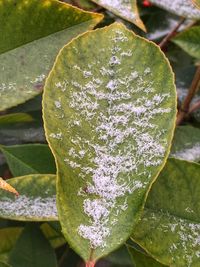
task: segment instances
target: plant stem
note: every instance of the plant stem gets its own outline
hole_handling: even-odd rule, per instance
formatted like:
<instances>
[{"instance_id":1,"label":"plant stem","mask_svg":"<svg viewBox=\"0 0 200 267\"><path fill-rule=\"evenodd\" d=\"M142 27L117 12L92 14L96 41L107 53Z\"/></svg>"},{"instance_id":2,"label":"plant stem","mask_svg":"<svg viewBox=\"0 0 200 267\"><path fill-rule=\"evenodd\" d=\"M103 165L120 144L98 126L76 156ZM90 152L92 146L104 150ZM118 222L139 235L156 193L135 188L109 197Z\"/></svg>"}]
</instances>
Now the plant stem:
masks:
<instances>
[{"instance_id":1,"label":"plant stem","mask_svg":"<svg viewBox=\"0 0 200 267\"><path fill-rule=\"evenodd\" d=\"M175 33L176 35L177 30L178 30L185 20L185 18L181 18L181 19L177 25L170 31L160 43L159 45L161 49L163 49L167 43L174 35Z\"/></svg>"},{"instance_id":2,"label":"plant stem","mask_svg":"<svg viewBox=\"0 0 200 267\"><path fill-rule=\"evenodd\" d=\"M90 261L86 263L86 267L95 267L95 262L92 262Z\"/></svg>"},{"instance_id":3,"label":"plant stem","mask_svg":"<svg viewBox=\"0 0 200 267\"><path fill-rule=\"evenodd\" d=\"M188 113L190 114L199 109L200 109L200 101L197 101L197 102L193 104L190 108Z\"/></svg>"},{"instance_id":4,"label":"plant stem","mask_svg":"<svg viewBox=\"0 0 200 267\"><path fill-rule=\"evenodd\" d=\"M200 66L198 66L192 82L187 95L181 106L181 107L178 113L177 120L176 124L178 125L181 124L181 123L185 117L190 111L189 109L191 101L193 98L200 84Z\"/></svg>"}]
</instances>

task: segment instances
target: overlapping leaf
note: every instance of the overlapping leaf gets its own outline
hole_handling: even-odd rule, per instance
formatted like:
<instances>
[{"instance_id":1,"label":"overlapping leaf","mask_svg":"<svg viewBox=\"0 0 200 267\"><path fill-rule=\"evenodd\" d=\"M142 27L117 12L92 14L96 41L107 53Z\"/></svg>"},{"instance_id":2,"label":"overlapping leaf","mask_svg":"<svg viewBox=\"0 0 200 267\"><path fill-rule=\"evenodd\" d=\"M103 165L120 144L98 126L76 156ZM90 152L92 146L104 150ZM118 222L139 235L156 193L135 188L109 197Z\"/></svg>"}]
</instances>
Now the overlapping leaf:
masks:
<instances>
[{"instance_id":1,"label":"overlapping leaf","mask_svg":"<svg viewBox=\"0 0 200 267\"><path fill-rule=\"evenodd\" d=\"M12 195L3 191L0 191L0 217L14 220L29 221L52 221L57 220L57 215L55 189L55 175L46 175L32 174L34 175L29 175L10 179L8 180L9 184L16 188L19 193L19 197L15 197Z\"/></svg>"},{"instance_id":2,"label":"overlapping leaf","mask_svg":"<svg viewBox=\"0 0 200 267\"><path fill-rule=\"evenodd\" d=\"M145 26L140 18L137 5L137 1L135 0L92 0L92 1L105 8L109 10L118 16L122 17L124 19L133 23L137 26L144 31L146 31L146 30Z\"/></svg>"},{"instance_id":3,"label":"overlapping leaf","mask_svg":"<svg viewBox=\"0 0 200 267\"><path fill-rule=\"evenodd\" d=\"M31 224L27 224L27 225L21 234L11 252L9 256L9 263L14 267L52 267L56 267L57 265L56 257L55 252L48 241L45 237L41 230L40 230L38 225Z\"/></svg>"},{"instance_id":4,"label":"overlapping leaf","mask_svg":"<svg viewBox=\"0 0 200 267\"><path fill-rule=\"evenodd\" d=\"M171 149L171 156L180 159L186 159L184 160L199 162L200 160L200 130L197 128L190 126L180 126L176 128L176 129Z\"/></svg>"},{"instance_id":5,"label":"overlapping leaf","mask_svg":"<svg viewBox=\"0 0 200 267\"><path fill-rule=\"evenodd\" d=\"M152 3L166 10L182 17L183 17L200 20L200 10L197 8L196 7L191 0L172 0L174 1L168 0L151 0Z\"/></svg>"},{"instance_id":6,"label":"overlapping leaf","mask_svg":"<svg viewBox=\"0 0 200 267\"><path fill-rule=\"evenodd\" d=\"M86 12L63 3L53 0L45 0L41 1L35 0L0 0L0 67L1 71L0 78L1 106L0 111L24 102L27 100L40 93L44 83L45 78L53 64L56 56L61 47L74 37L79 34L87 30L92 28L102 19L102 15Z\"/></svg>"},{"instance_id":7,"label":"overlapping leaf","mask_svg":"<svg viewBox=\"0 0 200 267\"><path fill-rule=\"evenodd\" d=\"M41 174L51 173L55 173L56 171L54 159L52 154L48 146L47 145L39 144L27 144L25 145L4 146L0 146L0 150L2 151L6 158L8 164L11 171L14 176L22 176L24 175L40 173Z\"/></svg>"},{"instance_id":8,"label":"overlapping leaf","mask_svg":"<svg viewBox=\"0 0 200 267\"><path fill-rule=\"evenodd\" d=\"M200 0L192 0L197 7L198 8L200 8Z\"/></svg>"},{"instance_id":9,"label":"overlapping leaf","mask_svg":"<svg viewBox=\"0 0 200 267\"><path fill-rule=\"evenodd\" d=\"M14 187L13 187L4 180L1 178L0 179L0 189L11 192L12 193L18 196L18 192L16 191Z\"/></svg>"},{"instance_id":10,"label":"overlapping leaf","mask_svg":"<svg viewBox=\"0 0 200 267\"><path fill-rule=\"evenodd\" d=\"M168 162L153 187L149 194L142 219L138 225L134 230L133 239L137 242L154 257L162 263L174 267L183 267L187 266L194 267L199 267L200 247L200 243L199 239L200 233L200 181L199 177L200 171L200 164L172 159L168 161Z\"/></svg>"},{"instance_id":11,"label":"overlapping leaf","mask_svg":"<svg viewBox=\"0 0 200 267\"><path fill-rule=\"evenodd\" d=\"M164 164L172 137L176 110L176 99L172 72L167 61L156 45L136 36L122 25L117 23L108 27L85 34L74 40L61 51L45 86L43 106L46 135L56 159L58 172L58 203L60 218L64 234L70 244L86 261L90 260L94 261L113 250L125 241L131 233L133 225L137 222L148 190Z\"/></svg>"},{"instance_id":12,"label":"overlapping leaf","mask_svg":"<svg viewBox=\"0 0 200 267\"><path fill-rule=\"evenodd\" d=\"M190 55L196 58L200 59L200 26L197 26L189 28L188 29L180 33L174 38L171 40L179 46Z\"/></svg>"}]
</instances>

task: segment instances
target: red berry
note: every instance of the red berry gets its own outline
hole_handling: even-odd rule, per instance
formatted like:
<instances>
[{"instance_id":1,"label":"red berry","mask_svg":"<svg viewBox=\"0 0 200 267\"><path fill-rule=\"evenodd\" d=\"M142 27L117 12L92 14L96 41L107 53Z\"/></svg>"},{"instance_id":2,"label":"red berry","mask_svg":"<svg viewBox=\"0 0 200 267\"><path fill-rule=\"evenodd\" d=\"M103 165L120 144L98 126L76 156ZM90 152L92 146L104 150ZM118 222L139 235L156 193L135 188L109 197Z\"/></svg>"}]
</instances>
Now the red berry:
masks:
<instances>
[{"instance_id":1,"label":"red berry","mask_svg":"<svg viewBox=\"0 0 200 267\"><path fill-rule=\"evenodd\" d=\"M150 1L146 0L143 1L143 5L144 7L148 7L152 6L152 3Z\"/></svg>"}]
</instances>

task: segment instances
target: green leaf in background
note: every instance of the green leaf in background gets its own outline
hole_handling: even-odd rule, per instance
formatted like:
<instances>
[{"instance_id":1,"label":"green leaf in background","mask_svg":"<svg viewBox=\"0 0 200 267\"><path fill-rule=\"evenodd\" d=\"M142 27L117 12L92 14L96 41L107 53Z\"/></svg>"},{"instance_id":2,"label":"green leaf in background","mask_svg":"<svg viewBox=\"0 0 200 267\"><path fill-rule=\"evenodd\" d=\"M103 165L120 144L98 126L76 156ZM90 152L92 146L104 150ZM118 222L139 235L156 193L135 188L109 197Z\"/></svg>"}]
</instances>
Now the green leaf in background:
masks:
<instances>
[{"instance_id":1,"label":"green leaf in background","mask_svg":"<svg viewBox=\"0 0 200 267\"><path fill-rule=\"evenodd\" d=\"M17 240L19 236L23 229L24 228L18 227L8 227L10 228L6 228L0 229L0 261L7 262L8 258L8 256L10 252Z\"/></svg>"},{"instance_id":2,"label":"green leaf in background","mask_svg":"<svg viewBox=\"0 0 200 267\"><path fill-rule=\"evenodd\" d=\"M144 31L146 31L146 30L145 26L140 18L139 14L136 0L92 0L92 1L110 11L116 15L121 17L126 20L133 23L137 26Z\"/></svg>"},{"instance_id":3,"label":"green leaf in background","mask_svg":"<svg viewBox=\"0 0 200 267\"><path fill-rule=\"evenodd\" d=\"M151 255L160 262L167 265L175 267L199 267L200 247L200 240L199 242L200 231L200 165L198 164L180 160L170 159L164 168L149 194L147 200L144 213L141 220L138 225L134 228L133 239Z\"/></svg>"},{"instance_id":4,"label":"green leaf in background","mask_svg":"<svg viewBox=\"0 0 200 267\"><path fill-rule=\"evenodd\" d=\"M32 122L33 120L32 116L28 114L24 113L14 113L12 114L8 114L0 116L0 127L7 125L12 125L16 123L21 123Z\"/></svg>"},{"instance_id":5,"label":"green leaf in background","mask_svg":"<svg viewBox=\"0 0 200 267\"><path fill-rule=\"evenodd\" d=\"M176 113L176 100L173 76L167 60L156 45L137 36L121 24L117 23L105 28L89 32L75 39L62 49L46 83L43 101L43 114L47 138L56 159L58 174L58 210L64 235L70 244L86 261L91 260L95 261L123 244L132 232L133 225L138 221L147 194L153 182L165 163L173 133Z\"/></svg>"},{"instance_id":6,"label":"green leaf in background","mask_svg":"<svg viewBox=\"0 0 200 267\"><path fill-rule=\"evenodd\" d=\"M173 0L175 1L169 0L151 0L151 4L152 3L166 10L179 16L194 19L200 19L200 10L196 8L196 7L192 2L192 0Z\"/></svg>"},{"instance_id":7,"label":"green leaf in background","mask_svg":"<svg viewBox=\"0 0 200 267\"><path fill-rule=\"evenodd\" d=\"M13 266L6 264L8 263L0 262L0 267L11 267Z\"/></svg>"},{"instance_id":8,"label":"green leaf in background","mask_svg":"<svg viewBox=\"0 0 200 267\"><path fill-rule=\"evenodd\" d=\"M132 259L133 264L134 262L134 267L164 267L167 265L164 265L158 262L157 261L146 254L143 253L129 246L128 245L128 249Z\"/></svg>"},{"instance_id":9,"label":"green leaf in background","mask_svg":"<svg viewBox=\"0 0 200 267\"><path fill-rule=\"evenodd\" d=\"M52 173L52 174L56 173L55 161L53 156L48 146L49 145L39 144L26 144L24 145L4 146L0 146L0 149L3 153L5 157L9 167L11 171L14 176L21 176L31 174L42 173L40 174Z\"/></svg>"},{"instance_id":10,"label":"green leaf in background","mask_svg":"<svg viewBox=\"0 0 200 267\"><path fill-rule=\"evenodd\" d=\"M15 197L10 194L0 190L0 218L7 218L12 220L31 221L53 221L57 220L56 198L55 185L56 175L44 175L35 174L14 178L7 180L19 193L19 197Z\"/></svg>"},{"instance_id":11,"label":"green leaf in background","mask_svg":"<svg viewBox=\"0 0 200 267\"><path fill-rule=\"evenodd\" d=\"M45 237L42 232L37 225L31 224L27 224L27 225L21 234L10 254L9 258L9 262L12 266L13 267L55 267L57 266L56 257L55 253L49 242Z\"/></svg>"},{"instance_id":12,"label":"green leaf in background","mask_svg":"<svg viewBox=\"0 0 200 267\"><path fill-rule=\"evenodd\" d=\"M200 26L195 26L190 28L189 28L182 32L176 35L172 40L175 43L179 46L190 55L198 59L200 59Z\"/></svg>"},{"instance_id":13,"label":"green leaf in background","mask_svg":"<svg viewBox=\"0 0 200 267\"><path fill-rule=\"evenodd\" d=\"M170 156L180 159L182 159L190 161L194 161L199 162L200 160L200 129L190 126L180 126L176 128L171 149L171 153Z\"/></svg>"},{"instance_id":14,"label":"green leaf in background","mask_svg":"<svg viewBox=\"0 0 200 267\"><path fill-rule=\"evenodd\" d=\"M63 245L64 244L66 244L66 242L63 236L52 228L49 224L50 222L48 223L43 223L40 227L43 233L49 241L52 247L56 248Z\"/></svg>"},{"instance_id":15,"label":"green leaf in background","mask_svg":"<svg viewBox=\"0 0 200 267\"><path fill-rule=\"evenodd\" d=\"M0 70L1 68L0 82L1 102L0 111L20 104L40 93L43 87L45 78L53 64L56 56L61 47L74 37L83 32L94 27L102 18L101 14L90 13L76 8L61 2L53 0L45 0L41 1L35 0L0 0Z\"/></svg>"}]
</instances>

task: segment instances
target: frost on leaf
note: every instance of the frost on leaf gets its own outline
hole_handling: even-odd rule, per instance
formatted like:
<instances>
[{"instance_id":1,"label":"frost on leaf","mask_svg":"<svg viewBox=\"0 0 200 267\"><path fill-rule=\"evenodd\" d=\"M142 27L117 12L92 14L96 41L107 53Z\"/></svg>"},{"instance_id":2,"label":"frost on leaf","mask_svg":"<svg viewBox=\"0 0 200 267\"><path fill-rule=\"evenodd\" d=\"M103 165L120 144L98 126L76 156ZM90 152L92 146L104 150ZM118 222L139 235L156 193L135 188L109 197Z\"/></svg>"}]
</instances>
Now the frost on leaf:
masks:
<instances>
[{"instance_id":1,"label":"frost on leaf","mask_svg":"<svg viewBox=\"0 0 200 267\"><path fill-rule=\"evenodd\" d=\"M151 0L151 2L158 6L167 10L177 15L188 18L195 19L199 19L200 17L200 11L192 2L192 0L173 0L175 1L167 0Z\"/></svg>"}]
</instances>

